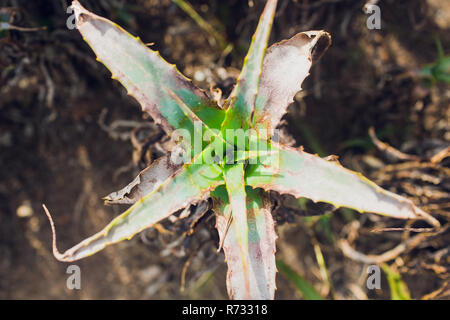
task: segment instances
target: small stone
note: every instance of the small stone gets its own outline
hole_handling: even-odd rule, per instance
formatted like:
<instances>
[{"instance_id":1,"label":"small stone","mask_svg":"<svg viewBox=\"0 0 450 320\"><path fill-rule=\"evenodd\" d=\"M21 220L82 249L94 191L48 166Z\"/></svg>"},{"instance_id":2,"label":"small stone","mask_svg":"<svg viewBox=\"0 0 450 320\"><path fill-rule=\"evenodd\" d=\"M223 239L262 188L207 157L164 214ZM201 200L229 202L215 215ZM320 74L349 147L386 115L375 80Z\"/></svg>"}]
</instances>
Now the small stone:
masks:
<instances>
[{"instance_id":1,"label":"small stone","mask_svg":"<svg viewBox=\"0 0 450 320\"><path fill-rule=\"evenodd\" d=\"M29 217L33 215L33 210L31 206L29 201L25 201L17 208L16 212L17 216L21 218L25 218Z\"/></svg>"},{"instance_id":2,"label":"small stone","mask_svg":"<svg viewBox=\"0 0 450 320\"><path fill-rule=\"evenodd\" d=\"M206 77L205 73L199 70L197 70L194 75L194 79L197 81L201 82L205 80L206 78Z\"/></svg>"}]
</instances>

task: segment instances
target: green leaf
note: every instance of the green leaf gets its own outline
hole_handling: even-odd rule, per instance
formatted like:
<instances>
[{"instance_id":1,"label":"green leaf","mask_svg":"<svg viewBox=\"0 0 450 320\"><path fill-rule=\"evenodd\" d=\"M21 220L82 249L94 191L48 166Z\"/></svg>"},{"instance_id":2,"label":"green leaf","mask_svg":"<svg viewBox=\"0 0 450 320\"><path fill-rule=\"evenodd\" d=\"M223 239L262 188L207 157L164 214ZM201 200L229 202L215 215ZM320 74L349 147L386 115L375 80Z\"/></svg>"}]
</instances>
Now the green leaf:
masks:
<instances>
[{"instance_id":1,"label":"green leaf","mask_svg":"<svg viewBox=\"0 0 450 320\"><path fill-rule=\"evenodd\" d=\"M258 187L283 193L288 193L298 197L307 197L315 202L320 201L330 203L337 207L344 206L362 212L371 212L402 219L424 219L434 226L439 226L439 222L416 206L410 200L383 189L367 179L359 173L348 170L335 161L328 161L314 155L309 154L301 150L297 150L280 145L272 144L271 148L279 151L279 163L266 164L263 159L261 165L253 165L247 170L246 183L254 187Z\"/></svg>"},{"instance_id":2,"label":"green leaf","mask_svg":"<svg viewBox=\"0 0 450 320\"><path fill-rule=\"evenodd\" d=\"M228 194L232 212L232 218L234 222L231 227L235 228L237 238L237 242L240 254L240 266L242 266L243 279L244 281L242 285L245 287L246 295L242 298L251 299L250 281L248 235L247 215L246 204L246 197L244 179L244 167L243 163L225 167L224 172L224 178Z\"/></svg>"},{"instance_id":3,"label":"green leaf","mask_svg":"<svg viewBox=\"0 0 450 320\"><path fill-rule=\"evenodd\" d=\"M185 114L187 118L189 118L194 126L195 133L198 134L204 138L207 136L211 138L215 137L214 142L222 144L231 143L224 140L222 133L217 129L211 128L191 110L189 108L183 101L180 97L177 96L174 92L167 88L169 94ZM196 128L199 123L201 128ZM203 128L206 131L203 134Z\"/></svg>"},{"instance_id":4,"label":"green leaf","mask_svg":"<svg viewBox=\"0 0 450 320\"><path fill-rule=\"evenodd\" d=\"M171 152L169 154L158 159L150 166L145 169L130 183L125 187L118 191L112 193L105 197L104 198L106 204L130 204L134 203L138 200L151 192L156 188L164 181L171 176L181 168L180 161L173 161ZM211 129L196 116L188 107L174 92L167 90L177 104L194 125L194 130L196 130L196 134L203 136L202 127L206 130L204 135L208 134L216 139L213 146L218 146L219 143L224 144L226 143L219 131ZM200 123L201 127L200 128L196 125Z\"/></svg>"},{"instance_id":5,"label":"green leaf","mask_svg":"<svg viewBox=\"0 0 450 320\"><path fill-rule=\"evenodd\" d=\"M121 82L127 90L141 105L143 110L147 112L169 133L174 129L187 129L192 134L194 129L191 121L169 94L168 90L173 92L204 122L211 128L219 128L224 118L224 111L208 98L204 91L193 85L191 81L182 75L174 66L169 64L155 51L151 50L138 39L132 36L120 27L112 22L88 11L75 0L72 4L76 19L76 26L86 41L97 55L97 59L103 63L112 73L112 78Z\"/></svg>"},{"instance_id":6,"label":"green leaf","mask_svg":"<svg viewBox=\"0 0 450 320\"><path fill-rule=\"evenodd\" d=\"M262 70L262 64L267 45L277 4L277 0L268 0L264 10L259 21L257 29L253 37L251 45L244 62L244 64L236 85L228 99L229 105L223 126L221 127L235 129L241 128L246 129L252 126L251 121L260 78Z\"/></svg>"},{"instance_id":7,"label":"green leaf","mask_svg":"<svg viewBox=\"0 0 450 320\"><path fill-rule=\"evenodd\" d=\"M382 269L386 274L390 289L391 295L391 300L411 300L409 290L406 284L402 279L400 273L392 267L391 267L386 264L382 264Z\"/></svg>"},{"instance_id":8,"label":"green leaf","mask_svg":"<svg viewBox=\"0 0 450 320\"><path fill-rule=\"evenodd\" d=\"M209 165L194 165L186 166L176 175L168 179L152 192L141 199L122 214L110 222L103 230L79 243L62 254L57 251L56 244L56 237L53 222L50 215L44 206L51 223L53 234L53 254L58 260L68 262L78 260L91 255L103 249L107 246L127 239L131 239L135 234L151 226L175 212L200 199L221 184L223 184L222 169L215 164Z\"/></svg>"},{"instance_id":9,"label":"green leaf","mask_svg":"<svg viewBox=\"0 0 450 320\"><path fill-rule=\"evenodd\" d=\"M229 296L234 299L274 299L276 266L275 265L275 253L276 249L275 242L277 238L271 213L271 204L266 194L260 189L246 188L247 227L248 231L248 250L250 270L249 284L250 294L246 290L242 263L237 230L236 221L234 218L230 220L231 210L228 193L225 186L221 186L211 193L213 197L213 210L216 216L216 227L219 233L220 242L223 247L228 266L227 285Z\"/></svg>"},{"instance_id":10,"label":"green leaf","mask_svg":"<svg viewBox=\"0 0 450 320\"><path fill-rule=\"evenodd\" d=\"M286 113L288 105L293 102L293 99L296 93L301 90L301 86L304 80L309 74L309 70L314 63L318 61L323 54L331 44L331 37L326 31L309 31L299 33L289 39L274 44L268 49L264 59L263 66L253 118L254 126L259 125L269 130L271 134L280 121L282 116Z\"/></svg>"},{"instance_id":11,"label":"green leaf","mask_svg":"<svg viewBox=\"0 0 450 320\"><path fill-rule=\"evenodd\" d=\"M281 260L277 259L276 265L281 274L285 276L288 280L294 284L298 291L305 299L310 300L323 300L323 297L302 277Z\"/></svg>"}]
</instances>

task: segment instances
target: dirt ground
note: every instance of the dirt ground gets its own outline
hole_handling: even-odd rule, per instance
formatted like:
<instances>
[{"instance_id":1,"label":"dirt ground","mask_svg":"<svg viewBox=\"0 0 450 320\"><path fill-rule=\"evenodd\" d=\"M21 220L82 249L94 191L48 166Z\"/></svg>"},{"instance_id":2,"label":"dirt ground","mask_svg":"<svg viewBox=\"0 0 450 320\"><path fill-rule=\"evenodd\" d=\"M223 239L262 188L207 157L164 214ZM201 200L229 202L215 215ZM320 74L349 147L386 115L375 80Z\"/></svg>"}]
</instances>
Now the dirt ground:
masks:
<instances>
[{"instance_id":1,"label":"dirt ground","mask_svg":"<svg viewBox=\"0 0 450 320\"><path fill-rule=\"evenodd\" d=\"M66 264L56 262L51 253L51 231L41 206L44 202L54 215L60 250L64 250L101 229L125 208L103 206L102 197L123 187L149 162L161 154L160 144L165 138L160 129L141 113L139 106L96 60L93 53L77 31L66 28L68 0L0 0L0 8L14 8L11 22L18 26L47 28L28 32L13 30L0 34L0 299L226 299L224 255L216 252L218 241L213 214L209 211L198 221L190 220L196 232L179 241L176 227L168 221L163 224L170 232L152 229L79 262L82 277L81 290L69 290L66 286ZM380 31L366 28L365 0L280 0L270 42L279 41L301 31L323 29L332 35L334 43L319 63L313 67L282 126L295 146L303 145L306 151L323 155L336 154L345 166L361 172L386 188L410 198L438 219L444 227L436 233L416 229L430 227L424 223L403 221L311 204L302 209L290 199L272 195L279 205L274 212L278 233L277 256L299 273L327 299L389 299L392 295L384 272L380 290L368 290L366 284L368 261L362 262L344 250L346 246L377 259L386 252L390 255L385 264L400 274L413 299L448 299L450 295L450 190L449 157L431 158L450 145L450 92L448 84L438 82L429 86L418 75L418 70L438 59L435 38L440 40L446 54L450 49L450 3L436 0L380 1L382 23ZM191 1L196 11L218 30L234 49L226 55L215 39L170 0L82 0L86 8L116 22L146 42L200 86L206 89L213 83L228 93L240 68L264 4L261 0ZM278 273L276 299L302 299L293 284ZM400 160L395 151L382 151L374 145L367 133L372 126L380 139L408 155ZM377 228L406 228L399 231L374 232ZM399 252L388 252L401 243L408 244Z\"/></svg>"}]
</instances>

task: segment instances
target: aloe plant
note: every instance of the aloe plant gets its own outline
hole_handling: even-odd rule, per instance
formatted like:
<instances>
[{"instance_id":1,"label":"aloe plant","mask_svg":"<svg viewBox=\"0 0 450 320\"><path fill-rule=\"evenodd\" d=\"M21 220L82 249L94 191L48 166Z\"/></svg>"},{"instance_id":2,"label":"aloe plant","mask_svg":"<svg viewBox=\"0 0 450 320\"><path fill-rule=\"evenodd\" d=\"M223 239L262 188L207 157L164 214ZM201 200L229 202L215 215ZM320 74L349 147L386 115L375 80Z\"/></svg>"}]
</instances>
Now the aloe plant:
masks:
<instances>
[{"instance_id":1,"label":"aloe plant","mask_svg":"<svg viewBox=\"0 0 450 320\"><path fill-rule=\"evenodd\" d=\"M266 49L277 1L268 0L259 22L237 83L224 105L220 107L202 90L140 41L112 22L88 11L77 1L72 2L77 28L102 63L112 72L112 78L121 82L147 113L171 136L183 137L180 148L155 162L143 171L126 187L107 196L104 201L111 204L122 203L133 204L130 208L113 220L101 231L62 253L57 250L54 224L48 210L43 206L52 226L53 240L53 255L60 261L69 262L84 258L101 250L107 246L130 238L180 210L206 197L211 197L217 228L228 266L227 286L230 299L274 299L276 267L275 261L276 235L268 190L330 203L337 207L344 206L363 212L371 212L402 219L424 219L438 227L439 222L416 206L409 200L381 188L358 173L346 169L334 161L328 161L299 149L290 148L270 139L276 132L276 127L309 72L310 68L328 48L331 42L330 35L324 31L301 32ZM204 138L198 144L184 137L202 134ZM230 139L225 134L231 131L245 132ZM190 156L180 162L178 153Z\"/></svg>"}]
</instances>

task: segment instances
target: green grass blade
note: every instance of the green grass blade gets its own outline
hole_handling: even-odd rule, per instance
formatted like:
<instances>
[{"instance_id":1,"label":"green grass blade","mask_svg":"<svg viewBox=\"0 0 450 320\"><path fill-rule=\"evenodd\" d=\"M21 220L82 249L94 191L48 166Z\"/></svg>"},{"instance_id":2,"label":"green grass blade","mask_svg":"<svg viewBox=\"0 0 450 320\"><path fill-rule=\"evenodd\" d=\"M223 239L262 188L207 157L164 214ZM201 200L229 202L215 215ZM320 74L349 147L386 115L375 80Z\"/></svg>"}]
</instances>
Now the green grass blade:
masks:
<instances>
[{"instance_id":1,"label":"green grass blade","mask_svg":"<svg viewBox=\"0 0 450 320\"><path fill-rule=\"evenodd\" d=\"M187 14L196 22L198 26L204 30L209 34L212 35L215 40L222 50L225 50L227 47L230 48L230 46L221 34L212 26L197 13L190 3L184 0L171 0L176 4Z\"/></svg>"},{"instance_id":2,"label":"green grass blade","mask_svg":"<svg viewBox=\"0 0 450 320\"><path fill-rule=\"evenodd\" d=\"M290 282L294 284L298 291L305 299L310 300L323 300L323 297L302 277L281 260L277 259L276 261L276 265L280 273L287 278Z\"/></svg>"},{"instance_id":3,"label":"green grass blade","mask_svg":"<svg viewBox=\"0 0 450 320\"><path fill-rule=\"evenodd\" d=\"M403 281L399 272L386 264L382 264L382 268L386 275L390 289L391 297L392 300L411 300L409 290L405 282Z\"/></svg>"}]
</instances>

